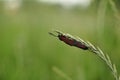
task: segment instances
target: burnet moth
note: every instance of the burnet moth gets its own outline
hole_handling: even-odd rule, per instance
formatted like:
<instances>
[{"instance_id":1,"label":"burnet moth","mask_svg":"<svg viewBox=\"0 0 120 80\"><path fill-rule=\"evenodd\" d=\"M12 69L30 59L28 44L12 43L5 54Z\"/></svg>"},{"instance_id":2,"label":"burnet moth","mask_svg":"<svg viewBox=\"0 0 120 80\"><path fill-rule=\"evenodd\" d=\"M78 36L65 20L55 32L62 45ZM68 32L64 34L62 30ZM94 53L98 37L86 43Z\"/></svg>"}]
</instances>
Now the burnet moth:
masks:
<instances>
[{"instance_id":1,"label":"burnet moth","mask_svg":"<svg viewBox=\"0 0 120 80\"><path fill-rule=\"evenodd\" d=\"M67 44L71 46L74 46L80 48L84 50L88 50L87 44L86 46L82 41L78 39L78 40L71 36L72 35L61 33L63 32L57 31L53 31L57 33L57 35L53 34L54 33L49 32L49 34L55 37L58 37L59 39L60 40Z\"/></svg>"}]
</instances>

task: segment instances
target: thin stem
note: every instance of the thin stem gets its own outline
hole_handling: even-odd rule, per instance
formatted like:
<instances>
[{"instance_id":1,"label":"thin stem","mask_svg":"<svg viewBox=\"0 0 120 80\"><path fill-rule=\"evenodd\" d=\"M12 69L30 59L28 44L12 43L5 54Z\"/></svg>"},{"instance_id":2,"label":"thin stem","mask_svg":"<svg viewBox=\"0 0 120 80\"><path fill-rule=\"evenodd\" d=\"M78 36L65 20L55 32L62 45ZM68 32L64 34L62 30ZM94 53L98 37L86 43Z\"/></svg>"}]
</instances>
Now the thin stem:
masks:
<instances>
[{"instance_id":1,"label":"thin stem","mask_svg":"<svg viewBox=\"0 0 120 80\"><path fill-rule=\"evenodd\" d=\"M119 22L120 19L119 12L116 6L114 1L113 0L109 0L109 2L114 13L114 15L116 18L116 20L117 18Z\"/></svg>"},{"instance_id":2,"label":"thin stem","mask_svg":"<svg viewBox=\"0 0 120 80\"><path fill-rule=\"evenodd\" d=\"M58 75L67 80L72 80L72 78L71 78L66 74L56 67L54 67L56 66L52 67L52 70L58 74Z\"/></svg>"},{"instance_id":3,"label":"thin stem","mask_svg":"<svg viewBox=\"0 0 120 80\"><path fill-rule=\"evenodd\" d=\"M114 64L113 65L108 55L103 53L103 52L100 48L96 48L96 47L89 43L88 42L89 48L89 50L94 53L104 61L110 69L115 79L115 80L119 80L119 78L116 67Z\"/></svg>"}]
</instances>

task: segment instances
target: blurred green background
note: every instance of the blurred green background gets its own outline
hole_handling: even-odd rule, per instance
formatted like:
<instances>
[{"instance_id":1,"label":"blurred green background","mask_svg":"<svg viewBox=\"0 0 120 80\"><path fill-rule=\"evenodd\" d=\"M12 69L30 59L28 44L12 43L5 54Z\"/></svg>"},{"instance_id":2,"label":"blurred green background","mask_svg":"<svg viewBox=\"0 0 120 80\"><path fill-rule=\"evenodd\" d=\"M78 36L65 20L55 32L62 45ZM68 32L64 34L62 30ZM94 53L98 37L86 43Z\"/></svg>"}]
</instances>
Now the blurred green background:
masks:
<instances>
[{"instance_id":1,"label":"blurred green background","mask_svg":"<svg viewBox=\"0 0 120 80\"><path fill-rule=\"evenodd\" d=\"M90 42L99 47L106 53L110 56L111 60L115 63L119 73L120 73L120 63L119 65L120 59L120 27L119 22L120 24L119 17L119 5L120 1L116 0L115 5L113 5L107 0L93 0L89 6L85 8L78 6L71 8L65 8L60 5L55 4L55 5L48 4L35 1L25 1L21 2L21 5L17 3L12 3L8 4L7 1L0 1L0 80L114 80L114 79L109 69L104 62L91 52L82 50L78 48L69 46L65 44L57 39L49 35L48 32L52 31L53 29L62 31L63 32L68 33L74 36L78 36L83 39ZM10 7L11 4L13 7Z\"/></svg>"}]
</instances>

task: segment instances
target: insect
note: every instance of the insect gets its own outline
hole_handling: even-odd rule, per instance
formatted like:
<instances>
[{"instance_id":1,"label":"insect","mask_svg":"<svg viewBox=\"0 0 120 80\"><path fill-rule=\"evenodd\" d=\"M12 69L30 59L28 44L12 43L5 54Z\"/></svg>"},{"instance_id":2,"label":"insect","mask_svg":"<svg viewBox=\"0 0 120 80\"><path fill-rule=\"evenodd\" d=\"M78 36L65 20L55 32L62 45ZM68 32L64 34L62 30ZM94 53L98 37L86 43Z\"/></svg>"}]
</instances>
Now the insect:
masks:
<instances>
[{"instance_id":1,"label":"insect","mask_svg":"<svg viewBox=\"0 0 120 80\"><path fill-rule=\"evenodd\" d=\"M85 43L83 41L79 40L78 40L74 38L70 35L69 34L65 34L59 31L53 31L57 33L57 35L53 34L54 33L49 32L49 34L55 37L58 37L59 39L60 40L71 46L74 46L80 48L84 50L88 50L87 44L86 46Z\"/></svg>"}]
</instances>

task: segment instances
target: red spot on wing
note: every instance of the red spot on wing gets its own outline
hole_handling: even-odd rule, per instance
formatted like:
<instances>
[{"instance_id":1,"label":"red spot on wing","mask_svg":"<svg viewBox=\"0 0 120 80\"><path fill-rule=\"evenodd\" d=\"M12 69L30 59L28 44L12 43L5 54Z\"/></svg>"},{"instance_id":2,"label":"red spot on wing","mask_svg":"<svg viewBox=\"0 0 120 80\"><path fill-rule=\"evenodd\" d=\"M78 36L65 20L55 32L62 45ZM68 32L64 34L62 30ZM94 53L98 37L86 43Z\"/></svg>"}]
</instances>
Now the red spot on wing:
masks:
<instances>
[{"instance_id":1,"label":"red spot on wing","mask_svg":"<svg viewBox=\"0 0 120 80\"><path fill-rule=\"evenodd\" d=\"M89 48L80 42L77 42L76 47L78 47L82 49L87 50Z\"/></svg>"},{"instance_id":2,"label":"red spot on wing","mask_svg":"<svg viewBox=\"0 0 120 80\"><path fill-rule=\"evenodd\" d=\"M58 35L59 39L67 44L71 46L75 46L82 49L87 50L89 48L80 42L73 39L71 39L63 35Z\"/></svg>"},{"instance_id":3,"label":"red spot on wing","mask_svg":"<svg viewBox=\"0 0 120 80\"><path fill-rule=\"evenodd\" d=\"M62 35L60 36L58 36L61 41L65 41L66 37Z\"/></svg>"},{"instance_id":4,"label":"red spot on wing","mask_svg":"<svg viewBox=\"0 0 120 80\"><path fill-rule=\"evenodd\" d=\"M72 46L74 45L74 41L71 39L66 38L65 44L66 43Z\"/></svg>"},{"instance_id":5,"label":"red spot on wing","mask_svg":"<svg viewBox=\"0 0 120 80\"><path fill-rule=\"evenodd\" d=\"M67 44L73 46L74 44L74 40L70 39L67 37L63 35L60 35L58 36L60 40L65 42Z\"/></svg>"}]
</instances>

